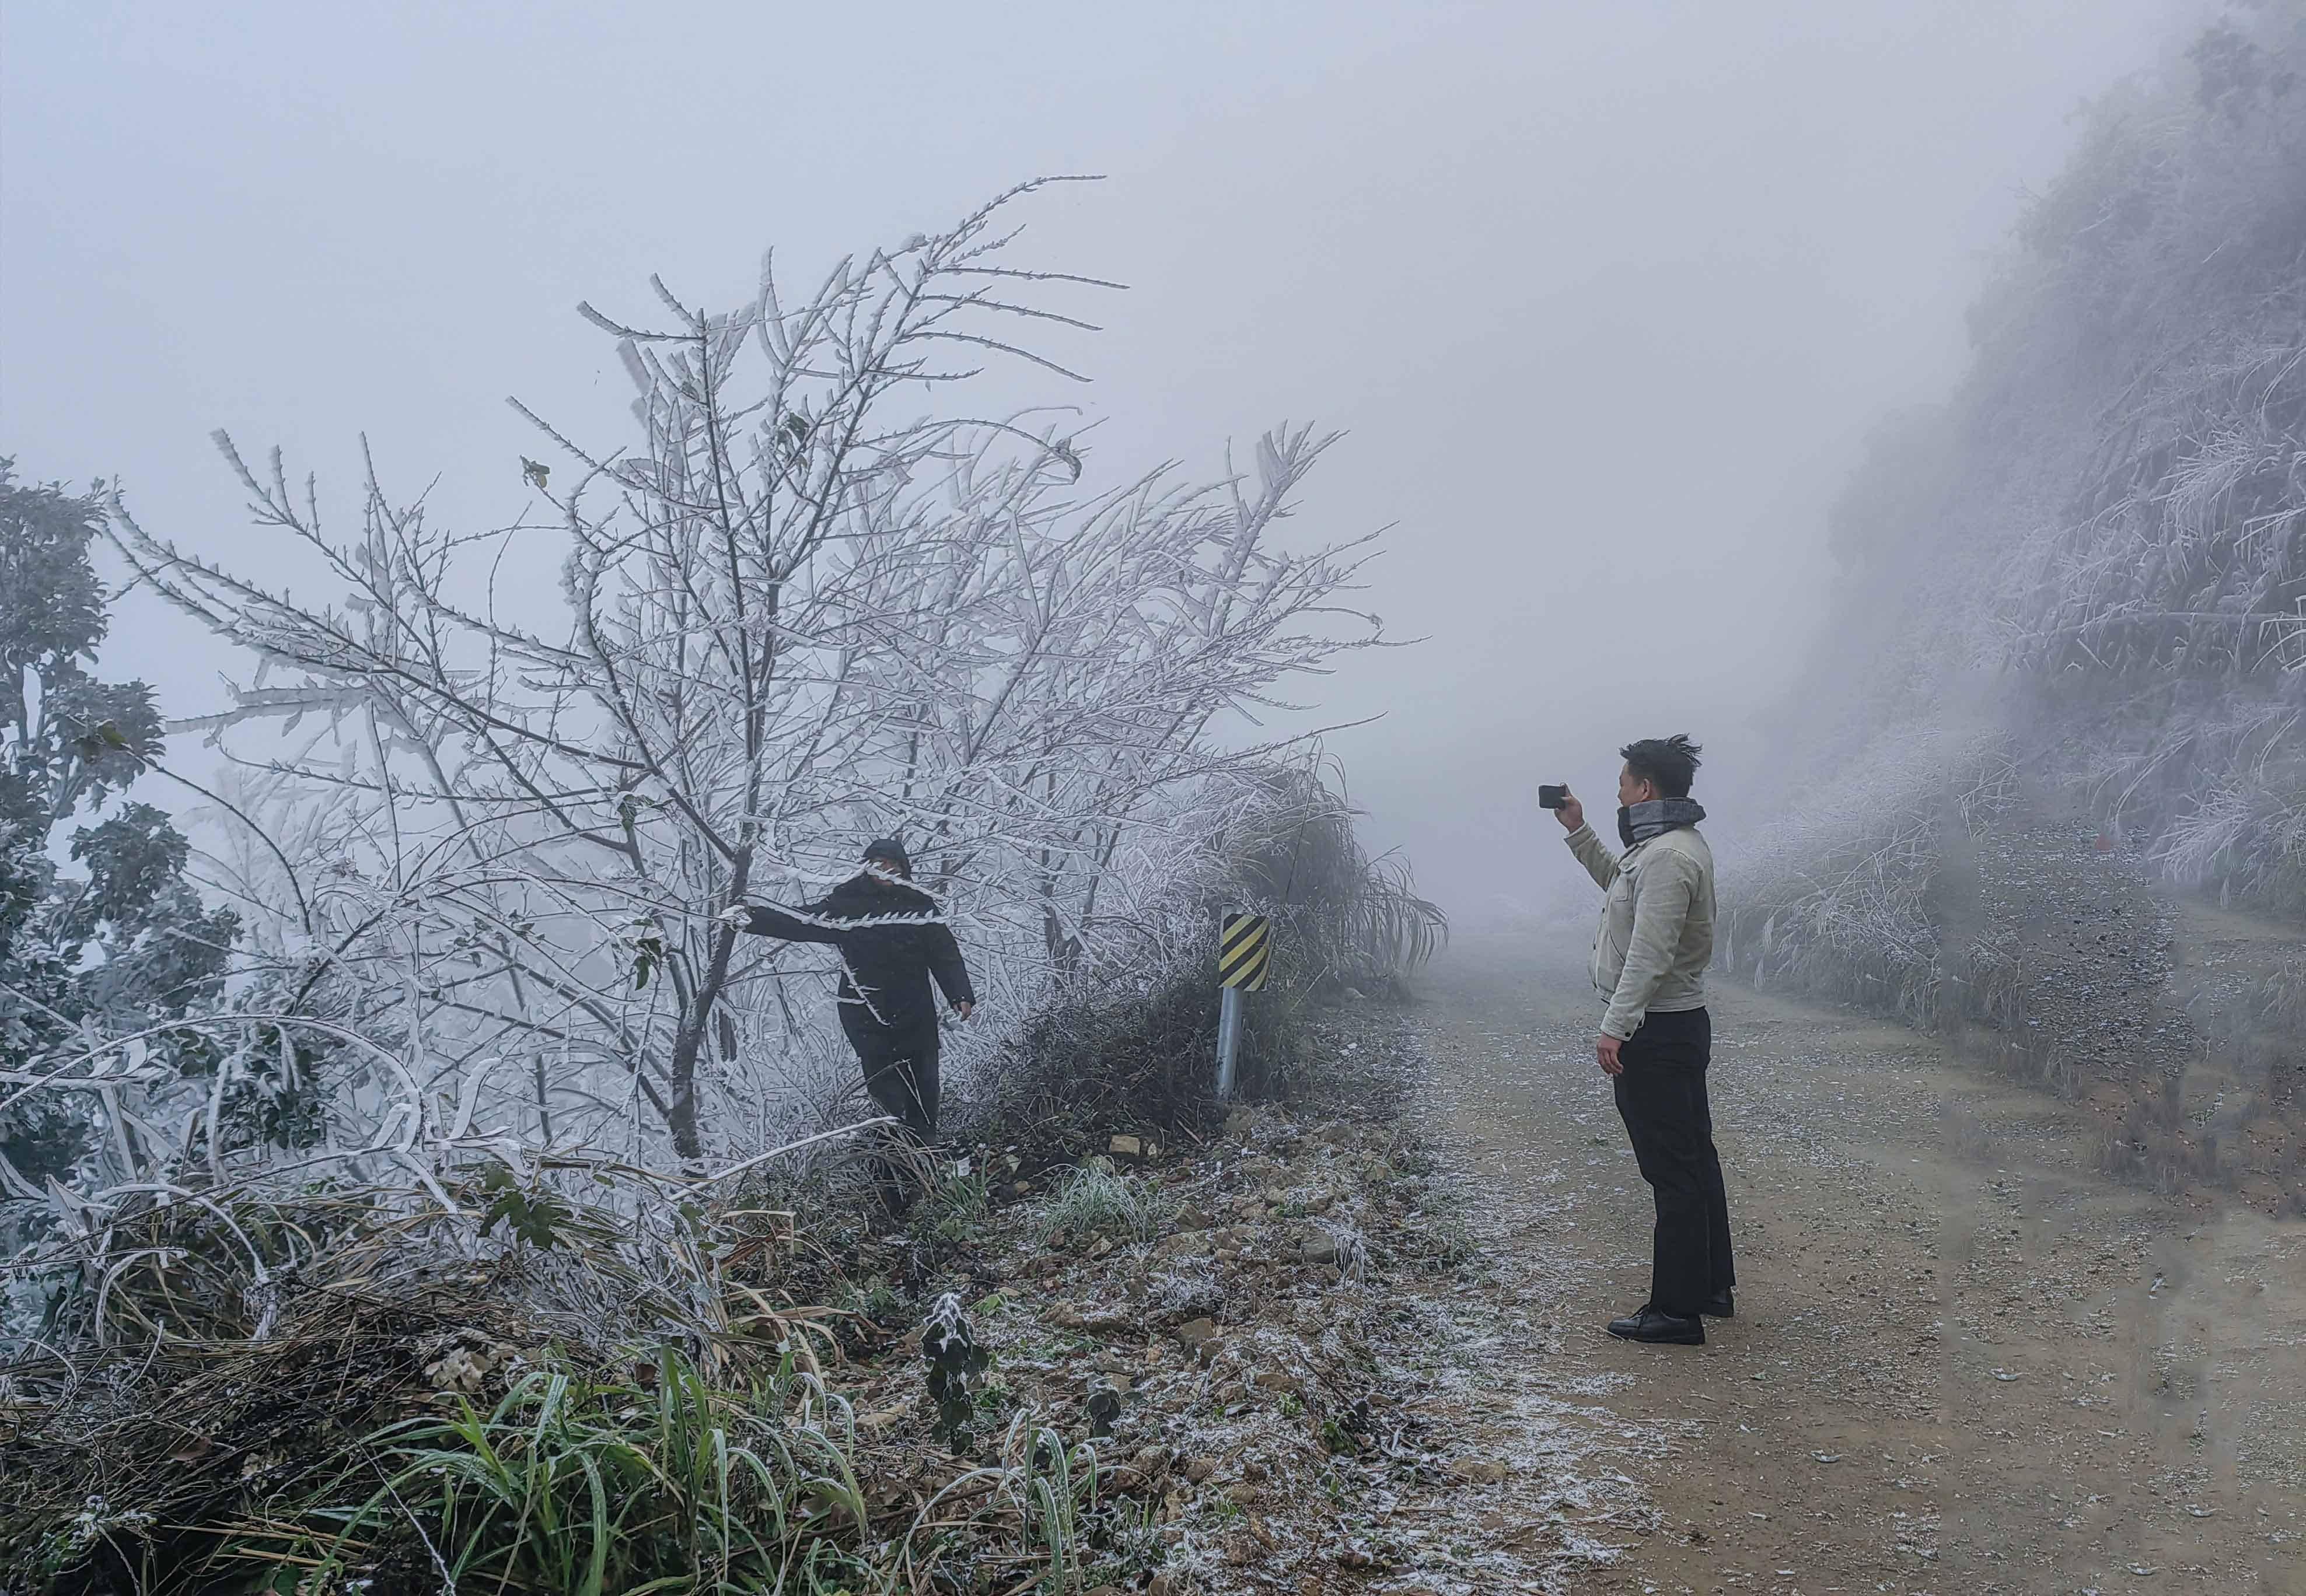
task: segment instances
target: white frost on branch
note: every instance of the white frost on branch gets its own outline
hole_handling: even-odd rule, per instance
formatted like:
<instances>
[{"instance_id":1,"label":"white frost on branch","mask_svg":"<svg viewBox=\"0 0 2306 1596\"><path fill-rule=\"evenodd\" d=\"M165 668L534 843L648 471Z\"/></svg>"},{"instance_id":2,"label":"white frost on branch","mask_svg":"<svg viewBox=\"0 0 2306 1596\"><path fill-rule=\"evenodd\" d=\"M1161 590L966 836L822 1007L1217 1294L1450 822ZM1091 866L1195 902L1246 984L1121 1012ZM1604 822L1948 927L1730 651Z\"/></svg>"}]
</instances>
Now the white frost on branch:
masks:
<instances>
[{"instance_id":1,"label":"white frost on branch","mask_svg":"<svg viewBox=\"0 0 2306 1596\"><path fill-rule=\"evenodd\" d=\"M641 1162L666 1138L684 1160L768 1146L793 1122L842 1112L820 1088L848 1080L821 957L737 934L723 911L850 874L865 838L897 833L956 925L994 1014L1022 1015L1055 978L1121 957L1232 789L1226 779L1297 738L1244 746L1233 727L1285 704L1289 684L1378 639L1374 620L1347 605L1369 540L1282 554L1268 537L1332 436L1286 426L1257 440L1252 469L1196 483L1170 467L1101 486L1080 431L967 412L959 385L995 358L1075 375L1017 340L1027 323L1088 329L1055 302L1111 284L1009 265L1007 213L1028 184L936 236L842 262L807 297L792 298L765 262L756 297L728 313L689 307L653 279L660 308L646 320L582 312L611 337L635 387L635 436L606 450L576 442L516 400L563 458L520 469L556 513L564 620L542 630L500 613L498 586L545 559L536 523L466 534L387 494L371 462L356 530L324 530L314 484L292 485L277 449L261 474L219 434L259 524L324 564L342 594L317 606L153 535L115 502L112 539L145 584L256 656L254 682L200 725L278 795L267 811L286 844L249 852L237 890L248 907L296 900L258 940L278 951L287 992L395 1042L396 1071L364 1069L332 1112L397 1123L408 1156L491 1130L519 1143L623 1148Z\"/></svg>"}]
</instances>

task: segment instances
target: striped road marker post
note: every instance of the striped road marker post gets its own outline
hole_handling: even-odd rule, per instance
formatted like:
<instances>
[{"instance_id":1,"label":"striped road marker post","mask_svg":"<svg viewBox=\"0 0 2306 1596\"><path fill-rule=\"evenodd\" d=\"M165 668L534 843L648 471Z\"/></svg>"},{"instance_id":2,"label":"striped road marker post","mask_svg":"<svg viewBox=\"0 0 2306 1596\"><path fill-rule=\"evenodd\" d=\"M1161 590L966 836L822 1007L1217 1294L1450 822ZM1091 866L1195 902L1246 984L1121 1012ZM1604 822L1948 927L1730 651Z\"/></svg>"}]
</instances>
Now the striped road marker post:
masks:
<instances>
[{"instance_id":1,"label":"striped road marker post","mask_svg":"<svg viewBox=\"0 0 2306 1596\"><path fill-rule=\"evenodd\" d=\"M1218 1032L1217 1095L1220 1100L1229 1099L1234 1094L1237 1056L1243 1024L1242 993L1264 989L1269 971L1271 955L1270 922L1267 917L1232 912L1224 917L1220 941L1219 967L1221 1002Z\"/></svg>"}]
</instances>

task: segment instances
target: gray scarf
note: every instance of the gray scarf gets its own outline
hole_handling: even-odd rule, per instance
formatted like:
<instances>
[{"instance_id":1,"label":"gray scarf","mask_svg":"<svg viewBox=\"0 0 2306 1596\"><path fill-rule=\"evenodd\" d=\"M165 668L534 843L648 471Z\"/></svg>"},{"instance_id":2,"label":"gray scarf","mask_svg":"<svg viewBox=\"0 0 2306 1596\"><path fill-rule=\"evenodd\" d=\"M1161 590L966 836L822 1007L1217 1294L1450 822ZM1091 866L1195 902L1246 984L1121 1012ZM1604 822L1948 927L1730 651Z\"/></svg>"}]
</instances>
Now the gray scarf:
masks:
<instances>
[{"instance_id":1,"label":"gray scarf","mask_svg":"<svg viewBox=\"0 0 2306 1596\"><path fill-rule=\"evenodd\" d=\"M1687 798L1667 798L1619 807L1618 814L1618 832L1623 845L1629 849L1670 830L1695 824L1705 817L1705 812L1696 801Z\"/></svg>"}]
</instances>

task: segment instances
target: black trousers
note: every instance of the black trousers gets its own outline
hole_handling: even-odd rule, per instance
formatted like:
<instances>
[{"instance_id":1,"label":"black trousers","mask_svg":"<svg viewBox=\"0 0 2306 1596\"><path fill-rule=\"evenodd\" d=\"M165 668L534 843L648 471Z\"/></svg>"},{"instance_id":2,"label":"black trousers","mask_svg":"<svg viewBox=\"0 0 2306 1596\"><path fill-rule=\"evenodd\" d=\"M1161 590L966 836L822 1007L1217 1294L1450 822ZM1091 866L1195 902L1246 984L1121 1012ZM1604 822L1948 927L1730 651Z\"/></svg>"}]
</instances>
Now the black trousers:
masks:
<instances>
[{"instance_id":1,"label":"black trousers","mask_svg":"<svg viewBox=\"0 0 2306 1596\"><path fill-rule=\"evenodd\" d=\"M1695 1316L1712 1296L1735 1284L1724 1182L1714 1142L1706 1082L1711 1046L1711 1016L1702 1009L1670 1013L1652 1012L1619 1051L1624 1071L1613 1079L1614 1096L1644 1179L1653 1189L1655 1209L1651 1305L1664 1312Z\"/></svg>"},{"instance_id":2,"label":"black trousers","mask_svg":"<svg viewBox=\"0 0 2306 1596\"><path fill-rule=\"evenodd\" d=\"M901 1121L897 1127L884 1128L887 1151L872 1159L875 1183L885 1206L901 1213L918 1193L918 1178L910 1172L918 1166L918 1151L935 1141L939 1103L939 1032L934 1014L920 1021L884 1026L857 1005L843 1004L840 1011L844 1030L859 1060L867 1089L878 1108Z\"/></svg>"},{"instance_id":3,"label":"black trousers","mask_svg":"<svg viewBox=\"0 0 2306 1596\"><path fill-rule=\"evenodd\" d=\"M839 1011L845 1033L858 1056L868 1094L883 1111L898 1118L918 1139L928 1143L935 1139L940 1092L938 1073L940 1037L935 1015L891 1026L874 1019L858 1004L843 1003Z\"/></svg>"}]
</instances>

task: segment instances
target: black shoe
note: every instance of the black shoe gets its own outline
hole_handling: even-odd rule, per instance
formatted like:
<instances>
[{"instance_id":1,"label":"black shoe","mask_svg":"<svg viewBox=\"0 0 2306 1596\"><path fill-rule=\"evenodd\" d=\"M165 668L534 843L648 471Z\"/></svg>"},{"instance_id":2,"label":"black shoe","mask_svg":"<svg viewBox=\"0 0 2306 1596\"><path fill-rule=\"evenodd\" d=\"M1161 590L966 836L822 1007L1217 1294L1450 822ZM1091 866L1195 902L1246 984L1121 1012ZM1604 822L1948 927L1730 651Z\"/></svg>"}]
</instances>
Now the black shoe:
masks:
<instances>
[{"instance_id":1,"label":"black shoe","mask_svg":"<svg viewBox=\"0 0 2306 1596\"><path fill-rule=\"evenodd\" d=\"M1735 1318L1735 1307L1732 1289L1725 1287L1712 1297L1701 1311L1705 1316L1719 1319Z\"/></svg>"},{"instance_id":2,"label":"black shoe","mask_svg":"<svg viewBox=\"0 0 2306 1596\"><path fill-rule=\"evenodd\" d=\"M1644 1343L1680 1344L1703 1344L1705 1338L1702 1319L1695 1316L1686 1317L1666 1313L1647 1305L1631 1316L1610 1321L1607 1333L1618 1338Z\"/></svg>"}]
</instances>

